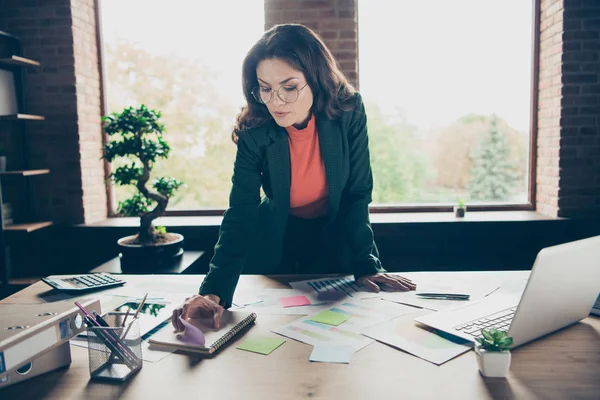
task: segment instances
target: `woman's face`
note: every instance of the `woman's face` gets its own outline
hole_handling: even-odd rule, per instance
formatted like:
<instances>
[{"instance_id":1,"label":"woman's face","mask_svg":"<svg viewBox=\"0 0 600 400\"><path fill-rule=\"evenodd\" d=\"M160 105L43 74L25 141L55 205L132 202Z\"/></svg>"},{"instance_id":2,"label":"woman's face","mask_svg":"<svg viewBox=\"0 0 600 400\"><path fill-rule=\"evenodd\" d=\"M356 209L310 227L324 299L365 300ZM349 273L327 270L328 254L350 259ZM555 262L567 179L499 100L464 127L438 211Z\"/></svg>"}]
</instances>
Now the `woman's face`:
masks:
<instances>
[{"instance_id":1,"label":"woman's face","mask_svg":"<svg viewBox=\"0 0 600 400\"><path fill-rule=\"evenodd\" d=\"M313 94L309 86L303 73L293 68L286 62L279 59L266 59L259 63L256 70L262 98L268 97L271 93L271 99L266 105L270 113L278 125L282 127L288 127L294 125L303 125L310 117L310 113L313 102ZM296 102L285 102L278 96L277 91L285 98L294 98L296 89L300 89Z\"/></svg>"}]
</instances>

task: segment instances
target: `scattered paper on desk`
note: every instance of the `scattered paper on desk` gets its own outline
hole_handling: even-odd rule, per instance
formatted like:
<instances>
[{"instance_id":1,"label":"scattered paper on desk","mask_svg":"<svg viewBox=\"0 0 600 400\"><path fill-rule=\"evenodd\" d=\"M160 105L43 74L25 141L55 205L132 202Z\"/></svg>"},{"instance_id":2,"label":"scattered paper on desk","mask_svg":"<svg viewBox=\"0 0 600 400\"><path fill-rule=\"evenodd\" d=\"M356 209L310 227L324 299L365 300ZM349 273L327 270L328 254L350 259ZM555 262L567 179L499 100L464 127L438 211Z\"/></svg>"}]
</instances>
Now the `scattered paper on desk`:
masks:
<instances>
[{"instance_id":1,"label":"scattered paper on desk","mask_svg":"<svg viewBox=\"0 0 600 400\"><path fill-rule=\"evenodd\" d=\"M285 308L292 307L311 305L312 304L309 299L305 296L293 296L291 297L283 297L279 299L279 300L280 305Z\"/></svg>"},{"instance_id":2,"label":"scattered paper on desk","mask_svg":"<svg viewBox=\"0 0 600 400\"><path fill-rule=\"evenodd\" d=\"M349 364L351 358L354 353L353 347L349 345L327 344L316 344L313 348L313 350L310 356L309 361L318 362L341 363Z\"/></svg>"},{"instance_id":3,"label":"scattered paper on desk","mask_svg":"<svg viewBox=\"0 0 600 400\"><path fill-rule=\"evenodd\" d=\"M350 318L350 315L337 312L330 310L324 310L310 318L312 321L320 323L334 326L338 326Z\"/></svg>"},{"instance_id":4,"label":"scattered paper on desk","mask_svg":"<svg viewBox=\"0 0 600 400\"><path fill-rule=\"evenodd\" d=\"M263 302L264 301L252 293L244 292L240 292L236 291L234 295L232 303L236 306L241 307Z\"/></svg>"},{"instance_id":5,"label":"scattered paper on desk","mask_svg":"<svg viewBox=\"0 0 600 400\"><path fill-rule=\"evenodd\" d=\"M268 355L283 344L285 340L279 338L267 337L252 337L244 340L237 348L237 349L261 354Z\"/></svg>"},{"instance_id":6,"label":"scattered paper on desk","mask_svg":"<svg viewBox=\"0 0 600 400\"><path fill-rule=\"evenodd\" d=\"M438 272L434 273L424 272L408 272L399 274L417 284L417 290L405 292L397 291L388 291L382 293L382 298L386 300L428 309L438 311L443 309L464 306L468 305L469 303L483 298L498 289L502 285L502 280L491 274L476 275L472 273L466 275L459 272ZM443 293L462 293L471 295L469 300L445 300L421 298L415 294L420 292Z\"/></svg>"},{"instance_id":7,"label":"scattered paper on desk","mask_svg":"<svg viewBox=\"0 0 600 400\"><path fill-rule=\"evenodd\" d=\"M328 307L327 303L283 308L278 300L283 297L290 297L303 295L302 293L294 289L275 289L267 288L255 293L258 298L262 300L260 303L252 304L238 309L242 309L246 312L253 312L259 315L263 314L274 315L305 315L312 314L325 309Z\"/></svg>"},{"instance_id":8,"label":"scattered paper on desk","mask_svg":"<svg viewBox=\"0 0 600 400\"><path fill-rule=\"evenodd\" d=\"M204 346L206 339L203 332L199 329L181 317L179 319L186 329L181 333L177 335L178 340L183 341L181 342L202 346Z\"/></svg>"},{"instance_id":9,"label":"scattered paper on desk","mask_svg":"<svg viewBox=\"0 0 600 400\"><path fill-rule=\"evenodd\" d=\"M355 352L371 344L374 340L360 334L366 327L382 322L403 314L414 311L413 307L383 301L379 299L371 299L369 300L350 300L340 302L328 307L329 311L349 316L346 322L339 326L335 326L314 321L312 314L276 328L273 332L310 345L324 344L349 345Z\"/></svg>"},{"instance_id":10,"label":"scattered paper on desk","mask_svg":"<svg viewBox=\"0 0 600 400\"><path fill-rule=\"evenodd\" d=\"M417 316L423 315L431 311L422 310L418 312L401 316L395 319L370 327L363 331L363 335L404 351L437 365L440 365L457 356L468 351L472 348L472 343L468 341L464 340L416 323L414 320Z\"/></svg>"}]
</instances>

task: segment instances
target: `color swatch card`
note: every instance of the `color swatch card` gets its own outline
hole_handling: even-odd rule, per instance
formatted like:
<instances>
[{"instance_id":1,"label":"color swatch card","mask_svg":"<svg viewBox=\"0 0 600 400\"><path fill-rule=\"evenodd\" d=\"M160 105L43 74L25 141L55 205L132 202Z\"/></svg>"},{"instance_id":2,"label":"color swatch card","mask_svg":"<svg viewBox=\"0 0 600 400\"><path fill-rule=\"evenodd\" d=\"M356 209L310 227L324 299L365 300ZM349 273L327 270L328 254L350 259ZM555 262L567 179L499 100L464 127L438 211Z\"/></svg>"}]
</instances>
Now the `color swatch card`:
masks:
<instances>
[{"instance_id":1,"label":"color swatch card","mask_svg":"<svg viewBox=\"0 0 600 400\"><path fill-rule=\"evenodd\" d=\"M275 337L252 337L244 340L241 344L237 346L237 349L256 353L266 355L268 355L283 344L285 343L285 340Z\"/></svg>"},{"instance_id":2,"label":"color swatch card","mask_svg":"<svg viewBox=\"0 0 600 400\"><path fill-rule=\"evenodd\" d=\"M352 346L348 345L324 344L318 344L313 347L313 350L310 356L309 361L317 362L340 363L348 364L351 358L354 353Z\"/></svg>"},{"instance_id":3,"label":"color swatch card","mask_svg":"<svg viewBox=\"0 0 600 400\"><path fill-rule=\"evenodd\" d=\"M418 316L432 311L422 310L415 313L405 315L389 321L370 327L363 332L364 335L399 349L437 365L440 365L457 356L468 351L472 348L472 343L438 331L426 326L417 323L413 320Z\"/></svg>"}]
</instances>

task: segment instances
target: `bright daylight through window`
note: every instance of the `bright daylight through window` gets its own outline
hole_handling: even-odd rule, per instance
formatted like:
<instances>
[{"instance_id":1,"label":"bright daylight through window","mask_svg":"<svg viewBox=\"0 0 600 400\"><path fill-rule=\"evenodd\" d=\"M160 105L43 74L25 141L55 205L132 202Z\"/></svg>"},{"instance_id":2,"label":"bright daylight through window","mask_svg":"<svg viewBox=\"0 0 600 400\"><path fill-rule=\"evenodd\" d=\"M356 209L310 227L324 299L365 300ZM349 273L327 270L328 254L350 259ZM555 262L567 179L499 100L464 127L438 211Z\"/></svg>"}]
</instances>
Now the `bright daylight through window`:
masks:
<instances>
[{"instance_id":1,"label":"bright daylight through window","mask_svg":"<svg viewBox=\"0 0 600 400\"><path fill-rule=\"evenodd\" d=\"M120 111L125 107L143 104L162 113L162 120L166 128L165 139L171 147L169 159L157 162L153 175L175 177L186 184L169 203L168 210L223 209L227 207L236 146L231 140L231 133L235 118L244 102L241 86L241 67L244 56L264 30L264 0L230 0L226 1L158 0L103 0L101 3L105 77L104 87L107 98L107 113ZM113 186L113 208L130 195L126 188ZM112 164L112 170L119 166Z\"/></svg>"},{"instance_id":2,"label":"bright daylight through window","mask_svg":"<svg viewBox=\"0 0 600 400\"><path fill-rule=\"evenodd\" d=\"M485 204L526 204L528 200L533 7L529 0L488 1L474 0L358 0L359 84L368 112L371 157L375 183L372 206L391 206L455 204L457 200ZM169 203L169 210L226 209L228 202L235 148L230 136L234 120L244 102L241 87L241 65L245 54L264 30L264 0L193 1L133 0L102 0L101 5L105 78L104 85L108 113L143 104L162 113L166 131L165 138L172 148L169 159L158 162L153 173L157 176L172 176L186 184ZM130 194L124 187L113 187L113 208Z\"/></svg>"},{"instance_id":3,"label":"bright daylight through window","mask_svg":"<svg viewBox=\"0 0 600 400\"><path fill-rule=\"evenodd\" d=\"M371 155L375 183L372 206L456 203L459 198L470 203L495 204L524 204L528 203L532 59L533 6L531 1L523 0L488 1L474 0L394 0L358 1L359 63L360 88L368 112Z\"/></svg>"}]
</instances>

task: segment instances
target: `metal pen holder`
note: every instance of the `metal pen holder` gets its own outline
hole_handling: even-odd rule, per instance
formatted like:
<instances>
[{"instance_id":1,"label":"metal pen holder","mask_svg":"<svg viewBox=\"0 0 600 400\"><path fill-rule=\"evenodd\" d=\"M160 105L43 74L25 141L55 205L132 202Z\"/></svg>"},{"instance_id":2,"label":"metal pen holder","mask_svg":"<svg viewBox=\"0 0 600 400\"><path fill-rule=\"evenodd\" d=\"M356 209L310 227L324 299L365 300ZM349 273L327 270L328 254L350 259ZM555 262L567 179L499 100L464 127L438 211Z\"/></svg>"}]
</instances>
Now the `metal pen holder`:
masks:
<instances>
[{"instance_id":1,"label":"metal pen holder","mask_svg":"<svg viewBox=\"0 0 600 400\"><path fill-rule=\"evenodd\" d=\"M122 327L88 327L87 333L88 343L89 365L90 374L92 379L96 379L116 381L124 381L140 370L143 364L142 357L142 339L140 335L139 321L135 317L131 322Z\"/></svg>"}]
</instances>

